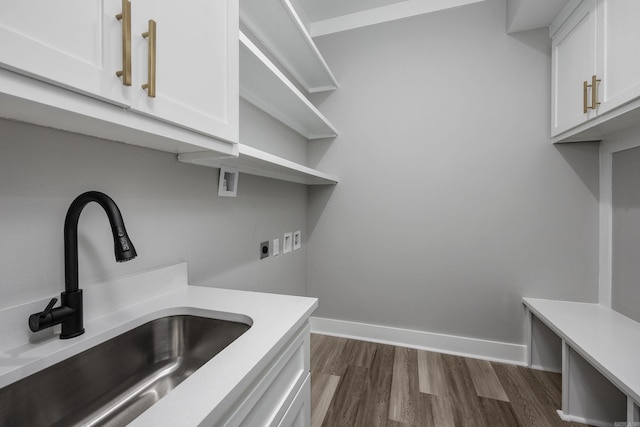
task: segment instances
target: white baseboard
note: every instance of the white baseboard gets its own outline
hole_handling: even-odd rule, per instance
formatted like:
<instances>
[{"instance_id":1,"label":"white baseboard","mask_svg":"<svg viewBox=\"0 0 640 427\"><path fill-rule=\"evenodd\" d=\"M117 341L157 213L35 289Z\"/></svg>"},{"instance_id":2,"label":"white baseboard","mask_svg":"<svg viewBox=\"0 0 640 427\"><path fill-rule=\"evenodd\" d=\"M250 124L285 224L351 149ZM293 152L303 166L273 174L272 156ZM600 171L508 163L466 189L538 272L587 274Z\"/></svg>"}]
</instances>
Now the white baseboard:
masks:
<instances>
[{"instance_id":1,"label":"white baseboard","mask_svg":"<svg viewBox=\"0 0 640 427\"><path fill-rule=\"evenodd\" d=\"M596 427L611 427L615 425L612 423L580 417L569 415L564 414L564 413L561 409L556 411L561 419L566 422L571 422L584 424L589 425ZM625 425L628 423L622 423Z\"/></svg>"},{"instance_id":2,"label":"white baseboard","mask_svg":"<svg viewBox=\"0 0 640 427\"><path fill-rule=\"evenodd\" d=\"M561 374L562 372L561 367L560 369L556 368L558 367L544 366L540 364L532 364L529 368L536 370L548 372Z\"/></svg>"},{"instance_id":3,"label":"white baseboard","mask_svg":"<svg viewBox=\"0 0 640 427\"><path fill-rule=\"evenodd\" d=\"M526 346L514 344L441 334L369 324L315 317L311 317L310 321L312 333L356 339L398 346L407 347L473 358L512 364L526 366Z\"/></svg>"}]
</instances>

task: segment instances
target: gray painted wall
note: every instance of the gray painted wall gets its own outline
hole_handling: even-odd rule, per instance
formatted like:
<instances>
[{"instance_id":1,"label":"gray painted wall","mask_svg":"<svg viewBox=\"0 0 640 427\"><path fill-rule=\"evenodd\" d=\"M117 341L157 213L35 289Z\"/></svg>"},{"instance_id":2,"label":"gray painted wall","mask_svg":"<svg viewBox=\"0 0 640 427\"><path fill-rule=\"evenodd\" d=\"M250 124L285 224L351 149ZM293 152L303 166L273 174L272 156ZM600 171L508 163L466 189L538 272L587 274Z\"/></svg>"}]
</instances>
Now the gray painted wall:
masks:
<instances>
[{"instance_id":1,"label":"gray painted wall","mask_svg":"<svg viewBox=\"0 0 640 427\"><path fill-rule=\"evenodd\" d=\"M259 242L280 237L286 232L301 229L306 235L307 190L305 186L240 174L238 198L217 197L218 170L179 163L174 155L11 121L0 120L0 290L0 308L35 299L57 295L64 287L63 250L63 223L68 206L77 195L88 190L100 190L111 196L120 207L128 230L139 254L138 259L122 264L115 264L107 217L95 203L88 205L80 216L79 237L80 256L79 269L81 285L176 262L188 261L191 284L304 295L306 291L306 248L278 257L259 260ZM241 136L250 141L254 135L280 140L291 136L286 128L252 110L242 117ZM261 123L261 132L257 131L251 118ZM286 151L285 144L280 144L280 151Z\"/></svg>"},{"instance_id":2,"label":"gray painted wall","mask_svg":"<svg viewBox=\"0 0 640 427\"><path fill-rule=\"evenodd\" d=\"M285 126L251 104L241 98L240 101L240 114L241 120L240 139L242 143L301 164L305 164L307 160L307 153L308 141L298 133Z\"/></svg>"},{"instance_id":3,"label":"gray painted wall","mask_svg":"<svg viewBox=\"0 0 640 427\"><path fill-rule=\"evenodd\" d=\"M309 149L310 164L341 177L338 186L311 188L309 195L308 290L321 301L315 316L515 343L524 343L522 296L596 302L597 298L598 256L598 146L593 144L551 145L550 140L550 43L546 29L509 36L505 32L505 1L491 0L469 6L317 38L317 44L341 85L336 92L313 97L320 109L339 130L340 136L333 141L312 142Z\"/></svg>"},{"instance_id":4,"label":"gray painted wall","mask_svg":"<svg viewBox=\"0 0 640 427\"><path fill-rule=\"evenodd\" d=\"M613 194L612 202L613 208L612 268L612 308L635 320L640 322L640 166L640 148L614 153L613 158L613 178L612 182ZM633 133L624 136L636 139L640 138L640 128Z\"/></svg>"}]
</instances>

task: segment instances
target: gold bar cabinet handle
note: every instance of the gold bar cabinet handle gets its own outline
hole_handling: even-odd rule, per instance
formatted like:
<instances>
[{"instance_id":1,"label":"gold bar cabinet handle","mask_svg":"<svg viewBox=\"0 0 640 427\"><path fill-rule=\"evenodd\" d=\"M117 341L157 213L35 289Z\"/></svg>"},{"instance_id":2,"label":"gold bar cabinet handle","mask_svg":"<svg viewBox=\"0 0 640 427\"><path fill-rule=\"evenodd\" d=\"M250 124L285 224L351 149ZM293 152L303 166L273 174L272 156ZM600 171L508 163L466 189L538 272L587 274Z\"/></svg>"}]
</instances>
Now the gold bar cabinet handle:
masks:
<instances>
[{"instance_id":1,"label":"gold bar cabinet handle","mask_svg":"<svg viewBox=\"0 0 640 427\"><path fill-rule=\"evenodd\" d=\"M153 20L148 20L148 31L143 33L141 36L148 39L148 83L142 85L142 88L147 90L147 97L156 97L156 22Z\"/></svg>"},{"instance_id":2,"label":"gold bar cabinet handle","mask_svg":"<svg viewBox=\"0 0 640 427\"><path fill-rule=\"evenodd\" d=\"M597 75L593 75L592 78L591 88L592 92L592 102L591 109L596 109L598 104L599 106L601 103L597 101L597 83L601 82L601 80L597 79Z\"/></svg>"},{"instance_id":3,"label":"gold bar cabinet handle","mask_svg":"<svg viewBox=\"0 0 640 427\"><path fill-rule=\"evenodd\" d=\"M587 113L589 108L588 103L588 89L590 86L587 81L583 81L583 113Z\"/></svg>"},{"instance_id":4,"label":"gold bar cabinet handle","mask_svg":"<svg viewBox=\"0 0 640 427\"><path fill-rule=\"evenodd\" d=\"M122 57L123 69L116 72L117 77L122 77L122 84L125 86L131 86L132 82L131 37L131 4L129 0L122 0L122 13L116 15L117 19L122 21Z\"/></svg>"}]
</instances>

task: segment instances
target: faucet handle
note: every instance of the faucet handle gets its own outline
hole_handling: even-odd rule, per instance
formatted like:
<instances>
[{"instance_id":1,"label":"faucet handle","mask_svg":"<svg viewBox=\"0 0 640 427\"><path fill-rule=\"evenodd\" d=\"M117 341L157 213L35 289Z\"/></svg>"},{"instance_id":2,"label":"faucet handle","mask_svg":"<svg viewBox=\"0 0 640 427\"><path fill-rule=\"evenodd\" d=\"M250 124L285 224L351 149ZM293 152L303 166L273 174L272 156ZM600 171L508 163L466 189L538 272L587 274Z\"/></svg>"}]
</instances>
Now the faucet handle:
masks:
<instances>
[{"instance_id":1,"label":"faucet handle","mask_svg":"<svg viewBox=\"0 0 640 427\"><path fill-rule=\"evenodd\" d=\"M41 320L42 319L45 319L49 314L53 308L57 301L57 298L52 298L46 307L40 315Z\"/></svg>"},{"instance_id":2,"label":"faucet handle","mask_svg":"<svg viewBox=\"0 0 640 427\"><path fill-rule=\"evenodd\" d=\"M57 302L57 298L52 298L46 307L42 312L30 315L28 321L29 327L31 331L36 332L53 325L53 317L48 318L52 311L54 306Z\"/></svg>"}]
</instances>

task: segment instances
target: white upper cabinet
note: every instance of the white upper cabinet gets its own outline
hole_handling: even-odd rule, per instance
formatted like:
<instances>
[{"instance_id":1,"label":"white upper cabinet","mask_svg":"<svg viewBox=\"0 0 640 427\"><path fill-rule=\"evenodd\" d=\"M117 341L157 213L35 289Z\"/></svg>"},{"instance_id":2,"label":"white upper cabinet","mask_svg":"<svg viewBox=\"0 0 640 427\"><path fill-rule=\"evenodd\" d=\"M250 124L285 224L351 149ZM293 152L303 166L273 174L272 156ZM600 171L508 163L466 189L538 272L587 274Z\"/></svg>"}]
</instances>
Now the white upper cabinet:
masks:
<instances>
[{"instance_id":1,"label":"white upper cabinet","mask_svg":"<svg viewBox=\"0 0 640 427\"><path fill-rule=\"evenodd\" d=\"M599 0L597 12L598 26L600 30L598 44L598 54L599 58L597 76L602 80L598 92L600 105L597 113L602 114L628 102L640 97L640 26L638 22L640 18L640 0Z\"/></svg>"},{"instance_id":2,"label":"white upper cabinet","mask_svg":"<svg viewBox=\"0 0 640 427\"><path fill-rule=\"evenodd\" d=\"M552 46L552 134L557 135L586 121L595 113L591 106L591 92L590 87L592 76L596 74L596 16L595 12L596 0L586 0L573 13L553 37Z\"/></svg>"},{"instance_id":3,"label":"white upper cabinet","mask_svg":"<svg viewBox=\"0 0 640 427\"><path fill-rule=\"evenodd\" d=\"M598 140L636 121L635 117L640 111L640 49L640 26L636 23L640 17L640 2L636 0L572 0L551 26L552 44L552 141L559 142Z\"/></svg>"},{"instance_id":4,"label":"white upper cabinet","mask_svg":"<svg viewBox=\"0 0 640 427\"><path fill-rule=\"evenodd\" d=\"M61 2L38 0L0 1L0 84L0 115L4 117L177 153L211 149L225 155L237 155L239 103L238 34L239 20L238 0L192 0L188 2L160 0L68 0Z\"/></svg>"},{"instance_id":5,"label":"white upper cabinet","mask_svg":"<svg viewBox=\"0 0 640 427\"><path fill-rule=\"evenodd\" d=\"M70 89L122 105L128 104L128 94L115 72L122 68L122 24L116 19L116 15L122 13L120 1L84 0L68 0L60 2L38 0L0 1L0 66L39 79Z\"/></svg>"},{"instance_id":6,"label":"white upper cabinet","mask_svg":"<svg viewBox=\"0 0 640 427\"><path fill-rule=\"evenodd\" d=\"M221 1L191 0L187 3L165 0L133 0L132 5L132 21L134 65L131 106L132 110L206 134L233 141L238 141L238 50L237 45L238 33L238 1ZM149 30L149 25L155 25L155 40L153 40L153 29ZM147 32L148 36L143 39L142 34ZM142 85L148 84L149 88L143 89ZM155 59L153 53L155 43Z\"/></svg>"}]
</instances>

